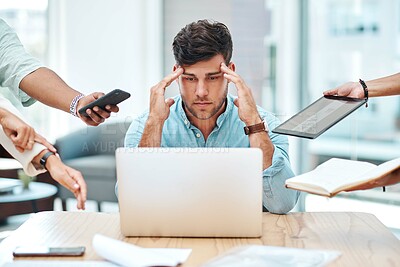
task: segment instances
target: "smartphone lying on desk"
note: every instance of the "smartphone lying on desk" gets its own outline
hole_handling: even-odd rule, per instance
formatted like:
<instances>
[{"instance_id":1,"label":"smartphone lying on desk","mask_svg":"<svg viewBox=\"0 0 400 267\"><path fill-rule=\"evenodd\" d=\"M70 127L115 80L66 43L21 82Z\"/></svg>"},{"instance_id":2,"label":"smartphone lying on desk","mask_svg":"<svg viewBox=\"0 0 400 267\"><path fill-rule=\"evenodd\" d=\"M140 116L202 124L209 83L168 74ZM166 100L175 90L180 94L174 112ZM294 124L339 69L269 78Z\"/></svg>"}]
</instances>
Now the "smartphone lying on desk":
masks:
<instances>
[{"instance_id":1,"label":"smartphone lying on desk","mask_svg":"<svg viewBox=\"0 0 400 267\"><path fill-rule=\"evenodd\" d=\"M85 247L81 246L75 247L57 247L37 246L21 246L16 248L13 252L13 256L16 257L33 257L38 256L36 257L51 256L81 256L83 255L85 251Z\"/></svg>"},{"instance_id":2,"label":"smartphone lying on desk","mask_svg":"<svg viewBox=\"0 0 400 267\"><path fill-rule=\"evenodd\" d=\"M81 116L89 117L87 116L89 116L86 112L87 109L91 109L96 106L97 106L102 109L105 109L105 106L110 105L116 105L130 97L130 94L120 89L114 89L114 90L101 97L94 101L83 107L78 111Z\"/></svg>"}]
</instances>

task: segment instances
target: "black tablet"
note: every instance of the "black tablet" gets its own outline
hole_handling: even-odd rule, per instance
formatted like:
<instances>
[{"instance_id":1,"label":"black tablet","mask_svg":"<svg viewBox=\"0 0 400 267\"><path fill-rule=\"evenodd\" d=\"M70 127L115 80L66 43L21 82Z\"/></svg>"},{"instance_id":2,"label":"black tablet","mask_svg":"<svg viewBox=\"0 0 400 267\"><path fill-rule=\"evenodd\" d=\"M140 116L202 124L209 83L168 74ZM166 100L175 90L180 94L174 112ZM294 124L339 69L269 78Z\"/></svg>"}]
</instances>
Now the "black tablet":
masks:
<instances>
[{"instance_id":1,"label":"black tablet","mask_svg":"<svg viewBox=\"0 0 400 267\"><path fill-rule=\"evenodd\" d=\"M344 118L365 103L367 99L361 99L337 96L323 96L301 111L274 129L272 132L280 134L283 134L312 139L314 139Z\"/></svg>"}]
</instances>

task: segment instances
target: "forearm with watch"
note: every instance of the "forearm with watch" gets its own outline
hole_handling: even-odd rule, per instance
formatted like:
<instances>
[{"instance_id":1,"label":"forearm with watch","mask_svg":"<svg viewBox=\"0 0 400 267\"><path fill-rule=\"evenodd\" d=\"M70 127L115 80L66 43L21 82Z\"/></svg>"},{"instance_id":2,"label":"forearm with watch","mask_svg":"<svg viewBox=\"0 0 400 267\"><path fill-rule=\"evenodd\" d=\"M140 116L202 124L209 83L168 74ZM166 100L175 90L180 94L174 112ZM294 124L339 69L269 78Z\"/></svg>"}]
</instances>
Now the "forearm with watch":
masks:
<instances>
[{"instance_id":1,"label":"forearm with watch","mask_svg":"<svg viewBox=\"0 0 400 267\"><path fill-rule=\"evenodd\" d=\"M50 163L53 162L55 160L59 160L57 156L52 152L46 149L43 149L34 159L33 157L32 163L35 167L37 170L44 169L49 170L49 168L52 164Z\"/></svg>"},{"instance_id":2,"label":"forearm with watch","mask_svg":"<svg viewBox=\"0 0 400 267\"><path fill-rule=\"evenodd\" d=\"M245 122L246 126L245 125L244 129L245 134L249 136L250 147L256 147L260 148L263 152L263 169L266 169L272 165L272 159L274 152L274 146L271 141L268 134L269 130L267 122L258 115L255 119Z\"/></svg>"}]
</instances>

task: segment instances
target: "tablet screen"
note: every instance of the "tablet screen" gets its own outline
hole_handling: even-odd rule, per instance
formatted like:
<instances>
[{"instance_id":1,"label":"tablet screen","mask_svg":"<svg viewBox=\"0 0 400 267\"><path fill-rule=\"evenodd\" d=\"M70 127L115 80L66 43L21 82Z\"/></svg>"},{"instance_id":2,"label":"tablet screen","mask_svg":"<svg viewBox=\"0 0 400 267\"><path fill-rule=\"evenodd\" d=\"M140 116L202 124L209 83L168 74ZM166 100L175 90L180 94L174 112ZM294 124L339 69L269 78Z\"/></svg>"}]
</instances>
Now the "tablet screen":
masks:
<instances>
[{"instance_id":1,"label":"tablet screen","mask_svg":"<svg viewBox=\"0 0 400 267\"><path fill-rule=\"evenodd\" d=\"M314 139L365 103L367 99L360 99L336 96L323 96L301 111L274 129L272 132L282 134L290 135L307 138Z\"/></svg>"}]
</instances>

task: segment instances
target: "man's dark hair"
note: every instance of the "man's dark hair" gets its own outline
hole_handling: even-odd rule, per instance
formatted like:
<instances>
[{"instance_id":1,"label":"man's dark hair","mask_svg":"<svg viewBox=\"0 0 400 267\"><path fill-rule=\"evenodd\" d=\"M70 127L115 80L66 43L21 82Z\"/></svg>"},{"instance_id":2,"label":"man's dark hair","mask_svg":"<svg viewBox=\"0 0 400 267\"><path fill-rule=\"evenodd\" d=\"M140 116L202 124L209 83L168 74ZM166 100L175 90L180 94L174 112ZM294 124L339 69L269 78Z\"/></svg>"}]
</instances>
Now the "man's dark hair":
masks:
<instances>
[{"instance_id":1,"label":"man's dark hair","mask_svg":"<svg viewBox=\"0 0 400 267\"><path fill-rule=\"evenodd\" d=\"M188 65L192 65L198 62L210 59L216 55L221 54L224 59L226 64L229 64L232 56L233 45L229 29L223 23L206 20L198 20L200 21L190 23L180 30L180 31L175 37L172 45L173 47L173 51L176 62L179 66Z\"/></svg>"}]
</instances>

